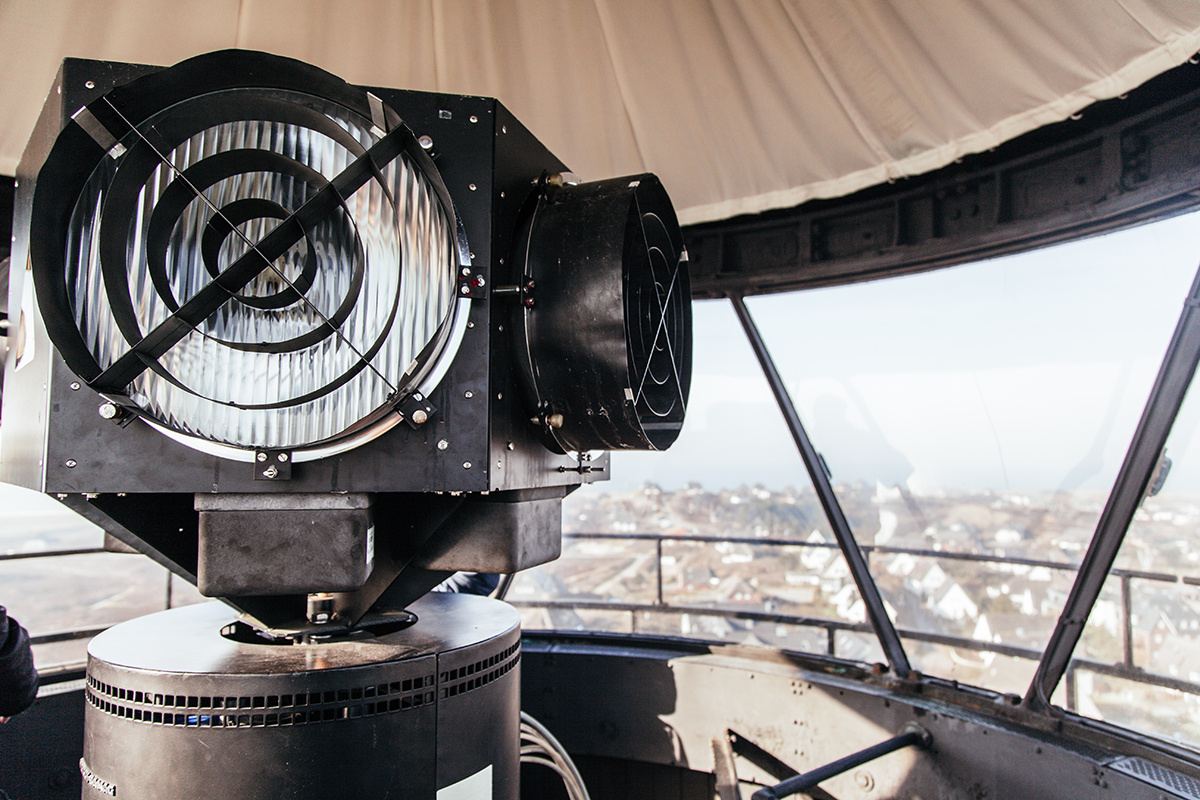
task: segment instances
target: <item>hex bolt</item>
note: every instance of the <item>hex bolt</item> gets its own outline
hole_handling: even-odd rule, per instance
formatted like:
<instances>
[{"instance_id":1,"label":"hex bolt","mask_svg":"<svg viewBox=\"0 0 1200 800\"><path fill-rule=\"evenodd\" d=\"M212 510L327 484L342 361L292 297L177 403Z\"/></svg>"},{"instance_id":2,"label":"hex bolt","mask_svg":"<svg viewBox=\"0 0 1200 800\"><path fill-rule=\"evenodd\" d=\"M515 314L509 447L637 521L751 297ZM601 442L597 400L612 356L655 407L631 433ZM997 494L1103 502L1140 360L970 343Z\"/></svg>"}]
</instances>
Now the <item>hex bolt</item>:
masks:
<instances>
[{"instance_id":1,"label":"hex bolt","mask_svg":"<svg viewBox=\"0 0 1200 800\"><path fill-rule=\"evenodd\" d=\"M446 439L442 439L438 441L437 446L438 450L444 451L449 448L449 443Z\"/></svg>"},{"instance_id":2,"label":"hex bolt","mask_svg":"<svg viewBox=\"0 0 1200 800\"><path fill-rule=\"evenodd\" d=\"M64 462L66 467L72 469L77 466L77 461L74 459L69 459Z\"/></svg>"},{"instance_id":3,"label":"hex bolt","mask_svg":"<svg viewBox=\"0 0 1200 800\"><path fill-rule=\"evenodd\" d=\"M417 409L412 416L412 421L418 425L423 424L428 420L428 415L424 409Z\"/></svg>"}]
</instances>

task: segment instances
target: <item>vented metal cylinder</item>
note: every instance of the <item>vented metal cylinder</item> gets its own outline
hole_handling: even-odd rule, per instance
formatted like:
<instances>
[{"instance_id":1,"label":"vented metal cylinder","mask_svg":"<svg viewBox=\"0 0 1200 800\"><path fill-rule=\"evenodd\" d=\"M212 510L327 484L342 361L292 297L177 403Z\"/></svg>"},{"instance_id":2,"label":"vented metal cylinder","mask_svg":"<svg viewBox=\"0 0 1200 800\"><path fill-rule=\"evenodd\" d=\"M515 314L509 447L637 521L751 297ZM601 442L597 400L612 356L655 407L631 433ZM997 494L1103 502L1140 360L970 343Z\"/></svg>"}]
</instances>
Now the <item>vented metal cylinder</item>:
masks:
<instances>
[{"instance_id":1,"label":"vented metal cylinder","mask_svg":"<svg viewBox=\"0 0 1200 800\"><path fill-rule=\"evenodd\" d=\"M472 797L517 800L519 785L519 616L506 604L474 596L431 594L411 606L419 622L401 631L370 638L301 645L247 644L222 637L221 628L234 620L234 613L220 602L175 609L123 623L98 636L89 647L82 797L272 800L311 798L415 798Z\"/></svg>"}]
</instances>

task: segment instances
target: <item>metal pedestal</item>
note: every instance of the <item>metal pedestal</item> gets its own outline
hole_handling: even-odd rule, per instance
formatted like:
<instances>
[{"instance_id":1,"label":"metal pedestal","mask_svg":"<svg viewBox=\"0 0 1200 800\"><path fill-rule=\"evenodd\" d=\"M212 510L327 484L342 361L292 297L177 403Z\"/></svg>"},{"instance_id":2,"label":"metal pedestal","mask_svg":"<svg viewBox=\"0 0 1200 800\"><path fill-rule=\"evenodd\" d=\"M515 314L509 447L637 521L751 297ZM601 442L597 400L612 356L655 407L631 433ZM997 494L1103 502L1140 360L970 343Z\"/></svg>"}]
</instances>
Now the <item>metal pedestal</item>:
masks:
<instances>
[{"instance_id":1,"label":"metal pedestal","mask_svg":"<svg viewBox=\"0 0 1200 800\"><path fill-rule=\"evenodd\" d=\"M376 637L310 644L249 644L227 639L219 632L235 615L220 602L174 609L124 623L98 636L89 647L82 798L237 798L243 800L298 798L517 799L519 787L519 616L506 604L470 595L430 594L409 607L419 621L404 630Z\"/></svg>"}]
</instances>

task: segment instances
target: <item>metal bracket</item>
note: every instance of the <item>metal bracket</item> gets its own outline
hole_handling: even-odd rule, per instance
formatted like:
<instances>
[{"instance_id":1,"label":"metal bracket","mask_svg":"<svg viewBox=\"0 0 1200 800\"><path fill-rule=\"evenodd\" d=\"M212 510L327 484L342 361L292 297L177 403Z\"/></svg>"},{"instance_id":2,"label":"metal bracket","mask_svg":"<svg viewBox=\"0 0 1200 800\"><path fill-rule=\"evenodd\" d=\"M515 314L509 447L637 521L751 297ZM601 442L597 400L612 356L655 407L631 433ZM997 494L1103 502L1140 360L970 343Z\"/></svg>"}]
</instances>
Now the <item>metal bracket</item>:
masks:
<instances>
[{"instance_id":1,"label":"metal bracket","mask_svg":"<svg viewBox=\"0 0 1200 800\"><path fill-rule=\"evenodd\" d=\"M397 405L396 410L401 417L411 428L416 429L428 421L437 410L421 392L415 392L404 399Z\"/></svg>"},{"instance_id":2,"label":"metal bracket","mask_svg":"<svg viewBox=\"0 0 1200 800\"><path fill-rule=\"evenodd\" d=\"M487 282L482 273L468 267L462 267L458 274L457 294L461 297L476 299L487 299Z\"/></svg>"},{"instance_id":3,"label":"metal bracket","mask_svg":"<svg viewBox=\"0 0 1200 800\"><path fill-rule=\"evenodd\" d=\"M291 479L292 469L292 455L290 451L270 450L256 450L255 454L254 469L254 481L286 481Z\"/></svg>"}]
</instances>

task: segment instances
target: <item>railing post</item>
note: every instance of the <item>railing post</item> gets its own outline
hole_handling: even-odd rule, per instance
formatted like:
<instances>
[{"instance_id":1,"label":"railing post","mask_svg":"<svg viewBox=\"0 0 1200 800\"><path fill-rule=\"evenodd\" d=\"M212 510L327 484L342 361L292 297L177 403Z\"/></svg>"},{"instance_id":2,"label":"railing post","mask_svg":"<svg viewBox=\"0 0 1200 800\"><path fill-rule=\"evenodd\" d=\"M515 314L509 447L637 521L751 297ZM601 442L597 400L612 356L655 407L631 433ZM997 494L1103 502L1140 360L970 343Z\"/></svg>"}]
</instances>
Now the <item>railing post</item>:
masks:
<instances>
[{"instance_id":1,"label":"railing post","mask_svg":"<svg viewBox=\"0 0 1200 800\"><path fill-rule=\"evenodd\" d=\"M1131 667L1134 665L1133 640L1132 604L1131 595L1131 576L1127 574L1120 574L1120 584L1122 607L1122 629L1124 649L1124 664Z\"/></svg>"},{"instance_id":2,"label":"railing post","mask_svg":"<svg viewBox=\"0 0 1200 800\"><path fill-rule=\"evenodd\" d=\"M656 572L657 594L657 605L661 606L664 605L663 590L663 541L661 535L656 541L657 565Z\"/></svg>"}]
</instances>

